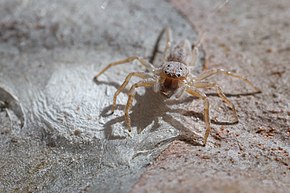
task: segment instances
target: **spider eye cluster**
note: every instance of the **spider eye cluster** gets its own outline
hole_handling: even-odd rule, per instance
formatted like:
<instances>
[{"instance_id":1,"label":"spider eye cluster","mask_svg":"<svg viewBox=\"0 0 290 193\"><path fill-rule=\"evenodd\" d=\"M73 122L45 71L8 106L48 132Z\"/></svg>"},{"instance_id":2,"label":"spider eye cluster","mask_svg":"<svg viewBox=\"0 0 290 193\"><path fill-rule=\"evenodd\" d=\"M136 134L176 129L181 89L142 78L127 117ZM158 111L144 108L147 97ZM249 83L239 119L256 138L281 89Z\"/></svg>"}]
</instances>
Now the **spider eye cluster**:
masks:
<instances>
[{"instance_id":1,"label":"spider eye cluster","mask_svg":"<svg viewBox=\"0 0 290 193\"><path fill-rule=\"evenodd\" d=\"M176 71L175 73L177 77L180 77L183 71L183 68L181 67L179 67Z\"/></svg>"},{"instance_id":2,"label":"spider eye cluster","mask_svg":"<svg viewBox=\"0 0 290 193\"><path fill-rule=\"evenodd\" d=\"M168 75L169 76L176 77L180 77L184 76L185 73L186 75L186 70L182 65L184 64L179 63L175 62L177 63L170 63L165 65L164 69L164 73Z\"/></svg>"},{"instance_id":3,"label":"spider eye cluster","mask_svg":"<svg viewBox=\"0 0 290 193\"><path fill-rule=\"evenodd\" d=\"M165 69L165 71L164 69L165 74L170 75L173 73L171 72L172 70L171 71L172 66L171 64L168 64Z\"/></svg>"}]
</instances>

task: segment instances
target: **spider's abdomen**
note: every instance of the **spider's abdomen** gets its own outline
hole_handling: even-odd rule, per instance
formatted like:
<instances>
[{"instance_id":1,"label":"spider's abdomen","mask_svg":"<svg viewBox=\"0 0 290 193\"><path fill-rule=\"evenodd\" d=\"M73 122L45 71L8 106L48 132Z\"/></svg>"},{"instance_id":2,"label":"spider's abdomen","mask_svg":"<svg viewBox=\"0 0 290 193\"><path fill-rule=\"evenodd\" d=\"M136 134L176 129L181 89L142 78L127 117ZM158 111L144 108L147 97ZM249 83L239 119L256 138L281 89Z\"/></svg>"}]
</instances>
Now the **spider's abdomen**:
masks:
<instances>
[{"instance_id":1,"label":"spider's abdomen","mask_svg":"<svg viewBox=\"0 0 290 193\"><path fill-rule=\"evenodd\" d=\"M183 63L187 65L190 65L192 62L193 61L192 50L190 42L187 40L183 40L185 41L182 41L174 47L167 59L167 61L171 61Z\"/></svg>"}]
</instances>

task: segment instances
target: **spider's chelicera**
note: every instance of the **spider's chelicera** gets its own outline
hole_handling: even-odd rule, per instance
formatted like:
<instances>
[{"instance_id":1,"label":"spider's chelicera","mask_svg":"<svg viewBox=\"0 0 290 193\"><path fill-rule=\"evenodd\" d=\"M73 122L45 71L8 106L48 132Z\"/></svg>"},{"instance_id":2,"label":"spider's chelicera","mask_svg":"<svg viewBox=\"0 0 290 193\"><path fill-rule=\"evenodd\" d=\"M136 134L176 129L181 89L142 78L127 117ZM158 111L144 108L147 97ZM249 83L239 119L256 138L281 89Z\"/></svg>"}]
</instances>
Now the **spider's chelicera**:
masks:
<instances>
[{"instance_id":1,"label":"spider's chelicera","mask_svg":"<svg viewBox=\"0 0 290 193\"><path fill-rule=\"evenodd\" d=\"M257 93L261 91L256 87L247 79L239 75L220 69L212 69L204 72L197 76L190 74L189 68L193 66L196 60L194 56L198 54L198 46L192 47L188 40L183 40L172 49L171 48L171 31L168 27L164 31L166 32L166 46L164 52L164 59L163 63L160 67L156 67L152 64L143 58L135 56L126 58L126 59L111 63L107 66L94 77L95 81L102 74L111 67L121 64L129 63L135 60L137 60L149 70L149 72L132 72L128 74L123 83L114 95L112 107L112 113L115 110L117 97L130 81L131 77L135 76L144 79L132 85L128 93L128 100L125 109L125 121L128 127L128 130L131 131L131 122L129 112L136 92L134 91L139 87L153 87L154 92L160 92L166 96L179 98L185 92L192 96L197 97L203 100L204 108L204 118L206 130L203 142L205 146L211 129L210 125L209 110L209 102L207 96L199 89L206 88L215 88L218 95L232 110L234 113L236 123L238 120L235 107L225 95L222 91L219 85L215 82L207 81L208 78L218 74L222 74L240 79L251 86Z\"/></svg>"}]
</instances>

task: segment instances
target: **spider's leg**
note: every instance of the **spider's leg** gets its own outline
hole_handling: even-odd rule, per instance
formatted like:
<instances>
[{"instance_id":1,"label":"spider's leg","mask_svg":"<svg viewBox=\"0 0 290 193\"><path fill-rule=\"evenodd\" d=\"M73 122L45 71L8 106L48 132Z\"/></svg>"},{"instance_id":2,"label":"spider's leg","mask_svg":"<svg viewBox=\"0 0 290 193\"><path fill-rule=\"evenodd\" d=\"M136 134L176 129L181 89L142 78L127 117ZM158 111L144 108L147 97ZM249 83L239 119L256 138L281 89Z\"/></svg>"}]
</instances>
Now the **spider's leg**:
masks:
<instances>
[{"instance_id":1,"label":"spider's leg","mask_svg":"<svg viewBox=\"0 0 290 193\"><path fill-rule=\"evenodd\" d=\"M199 47L195 46L194 47L192 50L193 59L191 64L189 65L192 66L197 66L198 61L200 52L199 51Z\"/></svg>"},{"instance_id":2,"label":"spider's leg","mask_svg":"<svg viewBox=\"0 0 290 193\"><path fill-rule=\"evenodd\" d=\"M111 108L112 113L114 112L116 105L117 96L119 95L129 82L132 77L135 76L143 79L148 78L149 78L152 76L147 73L141 72L131 72L133 73L129 73L125 79L125 81L123 83L115 93L114 96L113 100L112 109Z\"/></svg>"},{"instance_id":3,"label":"spider's leg","mask_svg":"<svg viewBox=\"0 0 290 193\"><path fill-rule=\"evenodd\" d=\"M234 106L230 100L226 97L219 85L216 84L218 83L210 82L196 82L192 85L196 88L213 88L213 87L215 88L218 95L232 110L234 114L234 123L237 123L238 121L237 111L236 110Z\"/></svg>"},{"instance_id":4,"label":"spider's leg","mask_svg":"<svg viewBox=\"0 0 290 193\"><path fill-rule=\"evenodd\" d=\"M122 64L129 63L135 60L137 60L144 66L149 70L151 71L155 69L155 67L149 62L143 58L141 57L135 56L131 56L133 57L129 57L125 59L111 63L108 65L94 77L94 80L97 80L97 78L111 67Z\"/></svg>"},{"instance_id":5,"label":"spider's leg","mask_svg":"<svg viewBox=\"0 0 290 193\"><path fill-rule=\"evenodd\" d=\"M223 74L227 76L231 76L239 79L250 85L257 93L261 92L261 90L253 85L253 83L251 82L246 78L231 72L227 71L226 71L223 69L211 69L213 70L209 70L203 73L195 78L198 81L203 80L214 75L219 74Z\"/></svg>"},{"instance_id":6,"label":"spider's leg","mask_svg":"<svg viewBox=\"0 0 290 193\"><path fill-rule=\"evenodd\" d=\"M129 114L129 110L131 109L132 103L136 93L136 88L141 87L152 87L156 82L156 80L152 79L148 79L141 81L132 85L128 93L128 100L125 109L125 121L128 127L129 133L131 130L131 120Z\"/></svg>"},{"instance_id":7,"label":"spider's leg","mask_svg":"<svg viewBox=\"0 0 290 193\"><path fill-rule=\"evenodd\" d=\"M203 100L204 104L204 119L206 127L206 131L204 137L204 145L206 145L209 134L211 130L210 124L209 113L209 102L206 95L203 93L197 90L190 88L188 88L187 87L186 92L193 96L197 97Z\"/></svg>"},{"instance_id":8,"label":"spider's leg","mask_svg":"<svg viewBox=\"0 0 290 193\"><path fill-rule=\"evenodd\" d=\"M205 33L202 33L198 41L196 41L198 42L192 45L192 53L191 53L193 57L192 63L189 65L197 66L198 61L200 56L200 49L199 49L201 46L203 39L204 41Z\"/></svg>"},{"instance_id":9,"label":"spider's leg","mask_svg":"<svg viewBox=\"0 0 290 193\"><path fill-rule=\"evenodd\" d=\"M168 27L164 29L166 34L166 45L164 51L164 61L166 61L169 55L171 49L171 45L172 33L170 28Z\"/></svg>"}]
</instances>

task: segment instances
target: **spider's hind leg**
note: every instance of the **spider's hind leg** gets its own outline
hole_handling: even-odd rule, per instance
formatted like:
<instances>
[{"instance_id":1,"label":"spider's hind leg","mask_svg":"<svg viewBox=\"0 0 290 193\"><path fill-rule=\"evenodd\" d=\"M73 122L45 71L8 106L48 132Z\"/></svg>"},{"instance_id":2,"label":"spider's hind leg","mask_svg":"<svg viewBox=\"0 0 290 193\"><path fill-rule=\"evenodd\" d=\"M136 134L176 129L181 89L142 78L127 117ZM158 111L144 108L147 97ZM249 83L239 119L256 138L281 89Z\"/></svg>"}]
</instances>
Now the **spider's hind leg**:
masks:
<instances>
[{"instance_id":1,"label":"spider's hind leg","mask_svg":"<svg viewBox=\"0 0 290 193\"><path fill-rule=\"evenodd\" d=\"M169 55L171 48L172 35L171 28L168 27L164 29L166 34L166 45L164 51L164 61L166 61Z\"/></svg>"}]
</instances>

